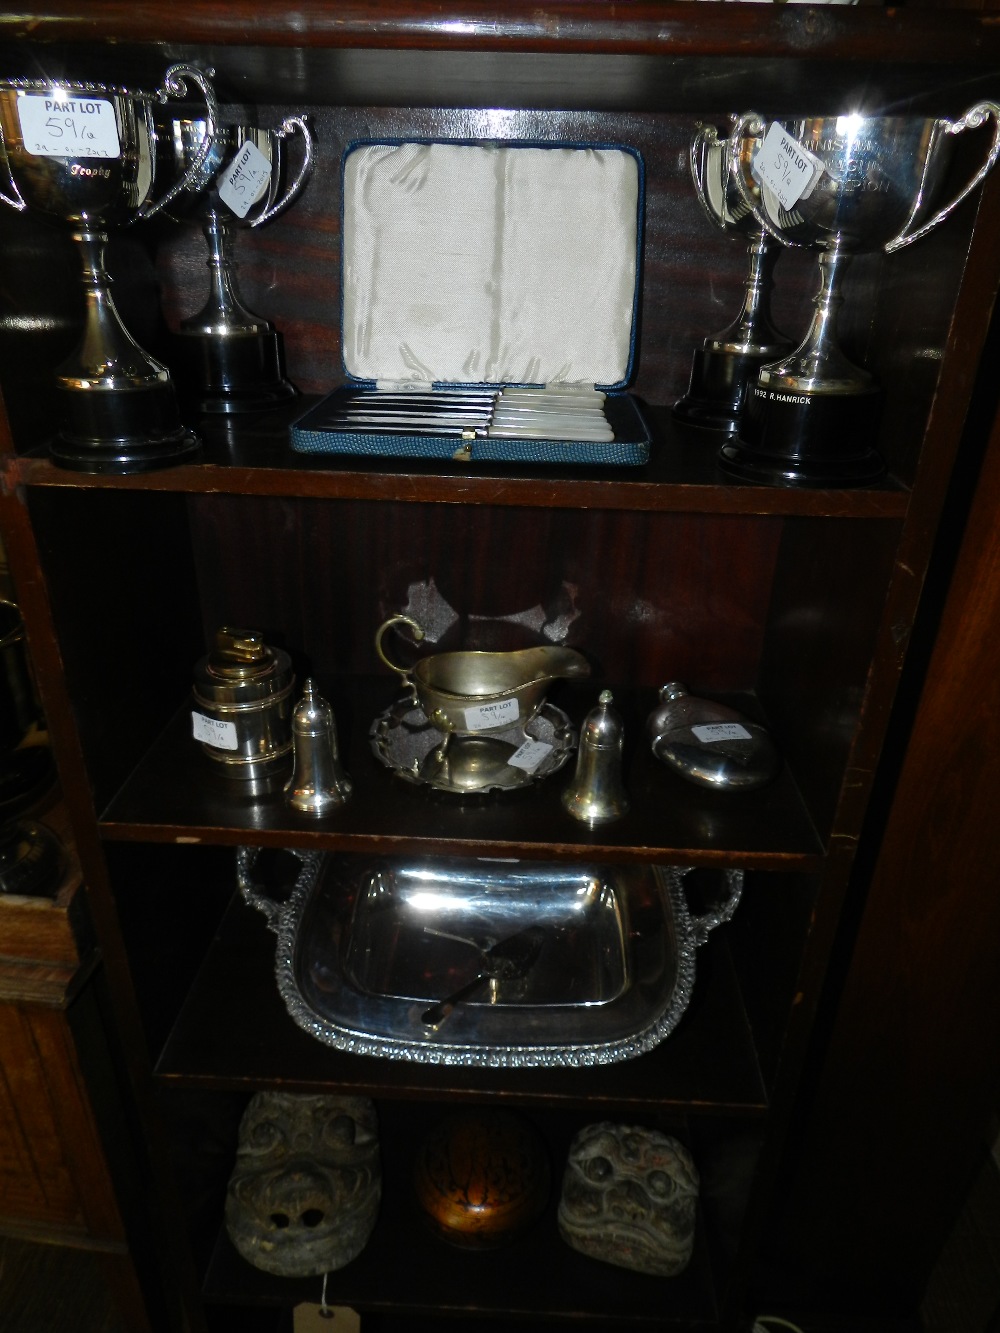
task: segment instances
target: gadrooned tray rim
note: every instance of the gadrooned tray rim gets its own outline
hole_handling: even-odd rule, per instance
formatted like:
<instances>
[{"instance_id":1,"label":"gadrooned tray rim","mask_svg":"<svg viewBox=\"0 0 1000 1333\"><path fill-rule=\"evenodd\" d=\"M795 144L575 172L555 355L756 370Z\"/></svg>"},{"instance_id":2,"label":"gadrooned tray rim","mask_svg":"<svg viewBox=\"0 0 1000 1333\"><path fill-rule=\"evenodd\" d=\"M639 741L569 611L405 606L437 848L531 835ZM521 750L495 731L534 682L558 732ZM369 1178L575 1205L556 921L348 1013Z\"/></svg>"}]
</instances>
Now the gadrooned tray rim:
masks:
<instances>
[{"instance_id":1,"label":"gadrooned tray rim","mask_svg":"<svg viewBox=\"0 0 1000 1333\"><path fill-rule=\"evenodd\" d=\"M244 900L263 911L277 936L275 963L277 987L289 1013L298 1026L326 1045L353 1054L435 1065L500 1068L597 1066L628 1060L649 1052L672 1032L686 1011L694 985L696 951L713 927L731 918L738 904L743 884L742 870L726 871L730 897L719 911L707 916L691 918L681 884L690 867L652 866L651 870L660 878L665 900L673 913L676 948L675 982L661 1009L627 1038L605 1042L566 1044L452 1045L355 1031L318 1014L301 993L296 976L300 924L323 869L326 852L293 853L303 864L287 903L278 905L260 894L252 879L257 848L237 848L237 875Z\"/></svg>"}]
</instances>

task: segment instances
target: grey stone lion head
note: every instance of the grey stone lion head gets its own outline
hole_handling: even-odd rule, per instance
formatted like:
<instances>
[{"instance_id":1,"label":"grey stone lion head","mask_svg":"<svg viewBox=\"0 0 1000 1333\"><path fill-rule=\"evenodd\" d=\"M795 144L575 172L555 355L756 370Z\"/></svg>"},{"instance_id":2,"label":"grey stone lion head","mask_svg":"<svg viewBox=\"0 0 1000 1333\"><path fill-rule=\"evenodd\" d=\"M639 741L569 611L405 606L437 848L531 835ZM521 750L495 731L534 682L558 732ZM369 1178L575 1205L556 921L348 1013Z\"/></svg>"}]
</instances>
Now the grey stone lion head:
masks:
<instances>
[{"instance_id":1,"label":"grey stone lion head","mask_svg":"<svg viewBox=\"0 0 1000 1333\"><path fill-rule=\"evenodd\" d=\"M679 1141L658 1131L598 1122L581 1130L570 1146L558 1213L559 1233L571 1247L591 1257L636 1271L670 1277L684 1270L692 1254L699 1179L693 1160Z\"/></svg>"},{"instance_id":2,"label":"grey stone lion head","mask_svg":"<svg viewBox=\"0 0 1000 1333\"><path fill-rule=\"evenodd\" d=\"M262 1092L253 1097L241 1121L235 1166L229 1182L226 1204L226 1228L238 1252L255 1267L280 1276L297 1277L314 1276L343 1267L363 1249L375 1225L382 1188L374 1104L367 1098Z\"/></svg>"}]
</instances>

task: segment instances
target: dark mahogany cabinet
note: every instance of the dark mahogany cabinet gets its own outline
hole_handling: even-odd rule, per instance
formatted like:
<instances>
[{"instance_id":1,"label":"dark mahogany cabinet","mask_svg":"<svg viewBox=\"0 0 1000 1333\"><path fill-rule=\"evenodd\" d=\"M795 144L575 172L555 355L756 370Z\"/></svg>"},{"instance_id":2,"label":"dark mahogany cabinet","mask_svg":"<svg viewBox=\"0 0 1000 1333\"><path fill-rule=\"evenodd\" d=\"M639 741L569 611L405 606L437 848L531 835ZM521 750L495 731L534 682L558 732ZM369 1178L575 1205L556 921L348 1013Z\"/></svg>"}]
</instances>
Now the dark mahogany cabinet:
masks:
<instances>
[{"instance_id":1,"label":"dark mahogany cabinet","mask_svg":"<svg viewBox=\"0 0 1000 1333\"><path fill-rule=\"evenodd\" d=\"M932 234L894 255L858 257L849 271L840 326L845 348L875 373L885 393L878 443L889 472L878 484L825 491L739 484L717 468L718 436L676 424L669 408L686 390L693 346L735 317L744 287L745 246L710 227L692 191L687 152L697 122L725 125L731 113L836 114L857 105L952 118L1000 91L1000 30L976 10L749 4L271 4L96 0L0 16L0 78L52 74L152 89L176 60L210 66L221 103L252 107L265 125L304 113L316 134L315 170L292 208L238 243L242 295L281 330L288 373L302 396L268 411L198 420L205 447L194 461L135 475L91 474L55 466L46 448L55 424L51 374L79 334L82 307L75 254L60 228L5 209L0 217L0 381L4 403L0 518L38 677L146 1155L158 1270L152 1327L204 1329L250 1307L263 1319L320 1297L319 1280L275 1279L240 1260L224 1234L223 1205L241 1109L257 1089L365 1093L378 1105L385 1185L379 1224L362 1255L328 1280L327 1299L381 1320L426 1317L614 1328L738 1330L748 1318L762 1231L785 1178L779 1167L814 1045L814 1024L949 480L969 442L963 432L1000 278L1000 177L995 173ZM652 429L652 459L637 469L306 457L289 449L288 424L341 380L341 156L359 139L409 139L622 144L640 155L644 171L642 262L633 391ZM393 1061L333 1050L291 1020L275 985L274 937L236 893L236 846L385 856L472 856L744 869L747 879L738 912L699 949L693 997L674 1033L638 1059L591 1068L477 1069ZM529 789L478 802L452 801L404 782L376 762L367 732L399 690L373 650L377 626L431 586L460 618L446 647L489 647L497 626L562 615L593 675L552 693L577 726L606 687L624 716L627 817L592 830L567 818L559 800L569 769ZM189 732L193 668L221 624L257 626L330 698L355 795L334 817L302 820L276 796L237 798L205 761ZM568 1143L594 1119L665 1129L688 1145L702 1177L694 1261L675 1279L641 1278L581 1257L558 1237L554 1207ZM424 1228L410 1182L420 1136L454 1105L506 1105L528 1118L546 1138L555 1182L549 1208L525 1239L496 1253L464 1254ZM667 680L731 703L768 726L785 762L774 784L742 795L709 793L674 776L648 752L643 723ZM140 343L169 363L176 324L205 300L205 248L198 230L159 218L114 234L107 256L118 308ZM799 337L808 325L818 269L812 251L787 249L775 269L774 317ZM955 182L977 169L987 131L957 146Z\"/></svg>"}]
</instances>

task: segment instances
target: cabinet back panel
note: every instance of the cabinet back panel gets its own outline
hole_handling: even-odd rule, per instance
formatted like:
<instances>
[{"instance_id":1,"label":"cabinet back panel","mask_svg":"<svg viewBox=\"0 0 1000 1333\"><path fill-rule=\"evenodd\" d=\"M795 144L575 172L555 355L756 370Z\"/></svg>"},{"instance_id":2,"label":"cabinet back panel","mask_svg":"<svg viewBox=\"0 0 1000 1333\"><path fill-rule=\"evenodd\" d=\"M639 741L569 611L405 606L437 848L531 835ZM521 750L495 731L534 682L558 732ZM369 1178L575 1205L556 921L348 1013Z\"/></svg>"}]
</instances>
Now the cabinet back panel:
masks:
<instances>
[{"instance_id":1,"label":"cabinet back panel","mask_svg":"<svg viewBox=\"0 0 1000 1333\"><path fill-rule=\"evenodd\" d=\"M732 106L701 116L485 109L313 108L311 114L316 136L316 165L305 191L288 211L253 233L242 233L237 241L241 290L250 308L270 318L283 333L290 376L303 392L326 392L343 379L340 331L341 156L350 143L367 139L484 139L617 144L638 150L645 164L645 193L642 292L634 390L650 402L672 403L686 391L694 344L728 326L739 313L747 267L745 240L725 235L709 222L697 201L688 166L689 143L698 118L724 127ZM200 308L207 296L206 246L198 230L189 228L166 231L159 263L171 325ZM799 250L782 254L774 298L775 318L795 336L805 325L815 284L815 257ZM288 108L262 108L262 123L278 123Z\"/></svg>"},{"instance_id":2,"label":"cabinet back panel","mask_svg":"<svg viewBox=\"0 0 1000 1333\"><path fill-rule=\"evenodd\" d=\"M383 672L374 651L374 632L386 617L409 609L433 635L433 650L462 648L503 649L546 641L566 642L586 653L597 681L655 686L675 677L711 690L751 689L756 682L769 590L782 520L754 517L492 508L470 506L194 497L190 502L196 555L203 573L203 613L206 639L222 623L250 624L265 630L299 659L300 669L322 674ZM414 656L400 638L386 642L390 652L408 661Z\"/></svg>"}]
</instances>

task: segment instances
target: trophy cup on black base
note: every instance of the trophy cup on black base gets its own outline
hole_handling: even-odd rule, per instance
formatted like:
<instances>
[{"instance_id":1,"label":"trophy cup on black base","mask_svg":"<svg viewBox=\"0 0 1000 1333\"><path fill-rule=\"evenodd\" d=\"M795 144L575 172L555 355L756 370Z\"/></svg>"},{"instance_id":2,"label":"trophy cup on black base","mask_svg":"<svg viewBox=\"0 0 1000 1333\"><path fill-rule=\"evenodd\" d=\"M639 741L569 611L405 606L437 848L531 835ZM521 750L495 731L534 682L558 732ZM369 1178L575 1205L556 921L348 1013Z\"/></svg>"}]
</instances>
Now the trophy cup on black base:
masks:
<instances>
[{"instance_id":1,"label":"trophy cup on black base","mask_svg":"<svg viewBox=\"0 0 1000 1333\"><path fill-rule=\"evenodd\" d=\"M734 322L694 351L688 393L674 405L674 416L687 424L732 432L738 427L748 391L754 386L760 366L792 349L793 343L773 328L770 312L773 267L780 249L745 202L735 182L726 143L713 126L699 126L691 143L690 165L697 196L707 217L720 231L747 237L749 260L743 307Z\"/></svg>"},{"instance_id":2,"label":"trophy cup on black base","mask_svg":"<svg viewBox=\"0 0 1000 1333\"><path fill-rule=\"evenodd\" d=\"M195 191L177 202L173 216L201 224L207 243L211 290L204 308L181 323L176 342L181 390L191 392L200 411L226 414L265 409L295 395L297 391L284 375L279 337L271 323L248 310L239 295L232 252L236 229L260 227L285 209L301 192L312 166L312 136L304 119L293 115L275 129L262 129L243 123L221 123L217 128L212 149L201 169ZM161 151L170 155L174 169L184 169L194 157L204 129L201 121L176 115L162 128ZM303 139L303 157L295 177L286 184L286 141L297 132Z\"/></svg>"},{"instance_id":3,"label":"trophy cup on black base","mask_svg":"<svg viewBox=\"0 0 1000 1333\"><path fill-rule=\"evenodd\" d=\"M825 487L869 484L883 475L885 464L873 446L879 422L880 393L871 375L848 359L837 343L836 323L842 275L854 255L899 249L932 231L985 178L1000 152L1000 105L981 101L957 121L912 116L882 117L857 114L771 122L770 127L754 111L739 117L729 142L729 157L741 196L768 233L787 245L804 245L819 249L821 284L810 329L802 345L788 356L763 367L747 403L738 439L728 441L720 451L720 466L741 479L776 484ZM984 164L950 202L933 212L947 167L954 135L979 126L990 117L994 123L993 141ZM766 134L760 149L751 155L741 146Z\"/></svg>"},{"instance_id":4,"label":"trophy cup on black base","mask_svg":"<svg viewBox=\"0 0 1000 1333\"><path fill-rule=\"evenodd\" d=\"M84 334L75 354L57 369L56 388L61 426L49 449L55 462L70 469L98 473L130 473L168 466L189 458L200 449L200 439L181 424L169 371L141 348L123 326L114 304L103 260L108 228L152 216L174 199L194 178L211 146L216 114L215 97L205 74L190 65L170 66L157 93L144 93L110 85L57 80L0 80L0 127L14 197L0 194L1 201L20 211L27 209L66 221L81 255L85 308ZM154 203L155 141L151 103L187 94L186 79L198 85L206 102L205 128L189 170Z\"/></svg>"}]
</instances>

